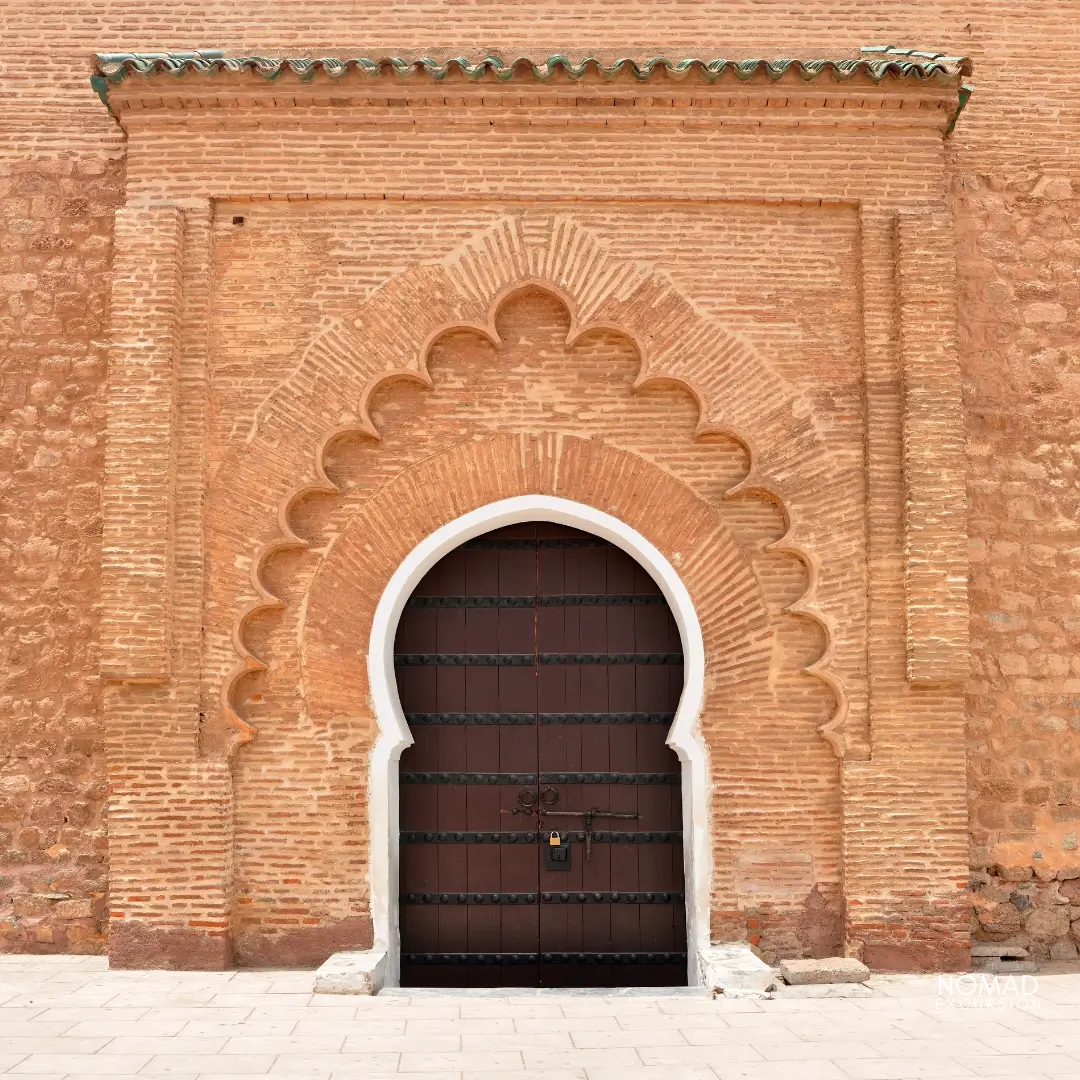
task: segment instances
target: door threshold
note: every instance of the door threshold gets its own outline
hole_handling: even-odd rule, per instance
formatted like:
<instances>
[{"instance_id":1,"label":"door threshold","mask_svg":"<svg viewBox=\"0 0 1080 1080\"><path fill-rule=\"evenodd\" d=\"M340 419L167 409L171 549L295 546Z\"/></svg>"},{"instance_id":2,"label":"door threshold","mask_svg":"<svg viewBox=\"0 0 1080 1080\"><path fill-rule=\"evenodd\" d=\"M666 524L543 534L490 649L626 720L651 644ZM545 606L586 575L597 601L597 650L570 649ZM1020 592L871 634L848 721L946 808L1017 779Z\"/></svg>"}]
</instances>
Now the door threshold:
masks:
<instances>
[{"instance_id":1,"label":"door threshold","mask_svg":"<svg viewBox=\"0 0 1080 1080\"><path fill-rule=\"evenodd\" d=\"M487 988L389 987L381 989L376 996L385 997L468 997L475 998L572 997L611 998L636 997L692 998L712 998L712 993L708 988L700 986L660 987L587 987L537 988L508 986Z\"/></svg>"}]
</instances>

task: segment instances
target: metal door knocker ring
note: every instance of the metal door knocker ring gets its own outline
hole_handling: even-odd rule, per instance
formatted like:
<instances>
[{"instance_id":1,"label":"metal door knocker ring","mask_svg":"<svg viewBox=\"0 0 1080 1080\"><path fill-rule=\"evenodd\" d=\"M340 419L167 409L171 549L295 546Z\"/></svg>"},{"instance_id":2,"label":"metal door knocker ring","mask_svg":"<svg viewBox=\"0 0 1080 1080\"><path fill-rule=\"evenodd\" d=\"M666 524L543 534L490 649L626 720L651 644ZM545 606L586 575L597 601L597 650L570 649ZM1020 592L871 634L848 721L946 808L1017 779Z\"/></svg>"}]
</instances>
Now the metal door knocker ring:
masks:
<instances>
[{"instance_id":1,"label":"metal door knocker ring","mask_svg":"<svg viewBox=\"0 0 1080 1080\"><path fill-rule=\"evenodd\" d=\"M554 805L559 800L559 792L554 788L549 786L542 789L540 793L540 801L546 806Z\"/></svg>"},{"instance_id":2,"label":"metal door knocker ring","mask_svg":"<svg viewBox=\"0 0 1080 1080\"><path fill-rule=\"evenodd\" d=\"M531 810L537 803L537 793L531 789L525 789L520 791L517 797L517 803L527 810Z\"/></svg>"}]
</instances>

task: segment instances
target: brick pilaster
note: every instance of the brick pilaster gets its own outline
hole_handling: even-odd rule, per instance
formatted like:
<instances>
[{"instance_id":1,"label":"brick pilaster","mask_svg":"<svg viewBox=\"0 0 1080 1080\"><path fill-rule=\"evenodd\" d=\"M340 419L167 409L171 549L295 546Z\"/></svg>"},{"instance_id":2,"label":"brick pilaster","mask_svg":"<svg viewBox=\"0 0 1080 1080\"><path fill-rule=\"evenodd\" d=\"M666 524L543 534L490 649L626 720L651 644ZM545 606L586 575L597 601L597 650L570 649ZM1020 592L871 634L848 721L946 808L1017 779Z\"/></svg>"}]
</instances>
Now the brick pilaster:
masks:
<instances>
[{"instance_id":1,"label":"brick pilaster","mask_svg":"<svg viewBox=\"0 0 1080 1080\"><path fill-rule=\"evenodd\" d=\"M109 683L106 693L110 853L110 962L113 967L223 968L231 962L233 780L227 763L199 756L202 702L203 509L207 338L211 203L207 199L183 206L124 207L117 222L118 266L114 297L106 504L106 609L102 670Z\"/></svg>"},{"instance_id":2,"label":"brick pilaster","mask_svg":"<svg viewBox=\"0 0 1080 1080\"><path fill-rule=\"evenodd\" d=\"M102 564L101 674L107 678L159 683L169 677L169 661L173 478L175 473L176 375L182 299L183 218L177 206L144 207L128 205L117 211L112 302L112 348L110 354Z\"/></svg>"},{"instance_id":3,"label":"brick pilaster","mask_svg":"<svg viewBox=\"0 0 1080 1080\"><path fill-rule=\"evenodd\" d=\"M968 676L967 521L964 426L957 341L955 241L950 214L942 210L898 216L898 277L900 324L900 354L903 377L903 465L905 492L905 560L908 678L916 682L962 681Z\"/></svg>"}]
</instances>

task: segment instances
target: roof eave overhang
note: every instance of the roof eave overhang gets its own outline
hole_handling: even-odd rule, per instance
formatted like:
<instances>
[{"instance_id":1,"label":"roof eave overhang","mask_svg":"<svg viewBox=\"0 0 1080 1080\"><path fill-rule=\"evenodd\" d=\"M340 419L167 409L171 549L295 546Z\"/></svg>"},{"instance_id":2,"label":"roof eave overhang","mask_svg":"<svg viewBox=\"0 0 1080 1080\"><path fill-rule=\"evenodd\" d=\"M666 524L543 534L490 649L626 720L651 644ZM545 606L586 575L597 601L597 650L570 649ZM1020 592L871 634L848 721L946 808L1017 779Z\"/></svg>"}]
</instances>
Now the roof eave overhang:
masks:
<instances>
[{"instance_id":1,"label":"roof eave overhang","mask_svg":"<svg viewBox=\"0 0 1080 1080\"><path fill-rule=\"evenodd\" d=\"M887 47L865 48L859 57L844 59L754 59L740 60L656 57L648 59L621 58L606 62L593 56L574 60L563 55L506 60L494 54L479 58L383 57L369 58L227 57L220 51L95 54L91 82L102 101L118 119L129 110L187 109L237 104L238 98L252 95L263 105L293 105L337 103L368 94L392 95L397 99L430 98L432 85L472 92L499 87L501 93L537 91L553 94L561 87L576 85L575 94L613 90L628 96L685 97L688 92L714 98L735 88L758 97L776 89L804 85L815 93L871 93L895 100L899 96L936 98L935 108L945 110L942 130L951 131L972 90L963 81L971 72L970 59Z\"/></svg>"}]
</instances>

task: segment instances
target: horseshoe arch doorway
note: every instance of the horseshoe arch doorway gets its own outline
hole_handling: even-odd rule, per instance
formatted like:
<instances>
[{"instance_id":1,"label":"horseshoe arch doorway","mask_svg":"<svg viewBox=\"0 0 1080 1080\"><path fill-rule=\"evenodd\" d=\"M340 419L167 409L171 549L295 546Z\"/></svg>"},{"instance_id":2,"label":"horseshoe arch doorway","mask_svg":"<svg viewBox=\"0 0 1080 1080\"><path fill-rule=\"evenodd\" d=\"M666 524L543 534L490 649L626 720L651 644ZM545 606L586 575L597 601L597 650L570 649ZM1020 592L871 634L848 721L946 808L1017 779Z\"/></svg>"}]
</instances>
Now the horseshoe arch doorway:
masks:
<instances>
[{"instance_id":1,"label":"horseshoe arch doorway","mask_svg":"<svg viewBox=\"0 0 1080 1080\"><path fill-rule=\"evenodd\" d=\"M665 741L683 690L683 654L678 627L660 587L634 557L599 536L547 521L529 521L497 529L455 547L428 571L405 604L394 641L394 668L400 704L415 743L401 753L399 772L399 907L402 986L583 986L686 985L687 957L680 761Z\"/></svg>"}]
</instances>

